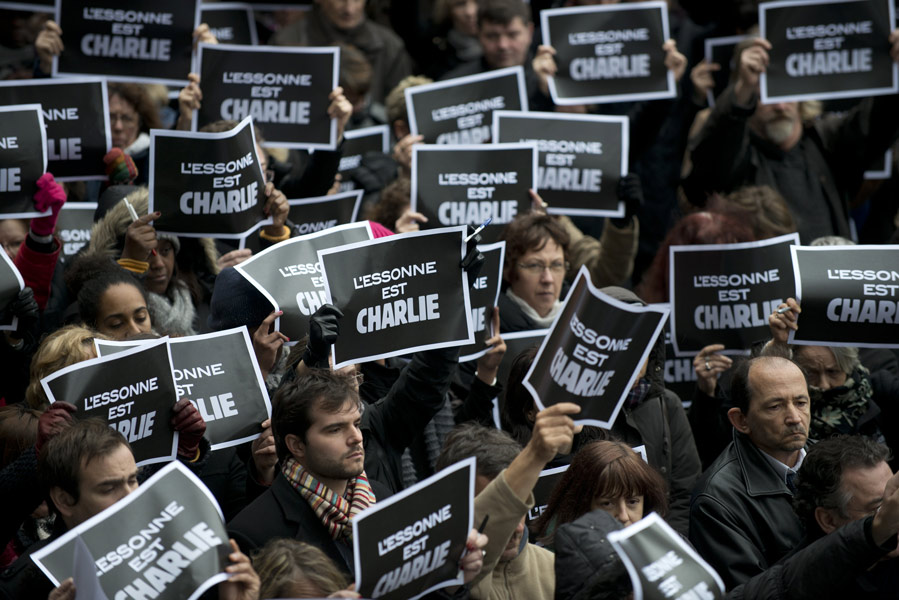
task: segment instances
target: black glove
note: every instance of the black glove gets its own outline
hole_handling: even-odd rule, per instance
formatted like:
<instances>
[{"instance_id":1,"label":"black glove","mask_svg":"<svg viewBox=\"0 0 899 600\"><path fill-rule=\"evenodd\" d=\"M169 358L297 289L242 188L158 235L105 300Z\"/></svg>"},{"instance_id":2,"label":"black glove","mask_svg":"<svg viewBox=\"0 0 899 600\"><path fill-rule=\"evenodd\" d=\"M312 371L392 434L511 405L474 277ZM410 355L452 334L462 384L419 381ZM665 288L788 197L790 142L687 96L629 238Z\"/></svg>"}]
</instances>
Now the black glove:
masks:
<instances>
[{"instance_id":1,"label":"black glove","mask_svg":"<svg viewBox=\"0 0 899 600\"><path fill-rule=\"evenodd\" d=\"M329 368L328 360L331 347L339 335L339 321L344 315L336 306L329 304L323 304L310 318L308 343L302 359L309 368Z\"/></svg>"},{"instance_id":2,"label":"black glove","mask_svg":"<svg viewBox=\"0 0 899 600\"><path fill-rule=\"evenodd\" d=\"M619 179L617 189L617 197L625 204L625 215L621 218L611 219L611 222L615 227L622 228L629 226L633 217L639 212L643 204L644 200L641 182L638 175L629 173Z\"/></svg>"},{"instance_id":3,"label":"black glove","mask_svg":"<svg viewBox=\"0 0 899 600\"><path fill-rule=\"evenodd\" d=\"M469 282L470 286L474 284L486 260L484 256L477 247L481 240L480 234L475 234L469 240L466 245L466 254L460 262L460 267L468 273ZM468 227L468 235L472 235L476 229L470 225Z\"/></svg>"},{"instance_id":4,"label":"black glove","mask_svg":"<svg viewBox=\"0 0 899 600\"><path fill-rule=\"evenodd\" d=\"M30 287L24 287L0 314L3 322L9 322L12 317L18 317L18 322L15 337L22 340L35 326L39 320L40 312L38 304Z\"/></svg>"}]
</instances>

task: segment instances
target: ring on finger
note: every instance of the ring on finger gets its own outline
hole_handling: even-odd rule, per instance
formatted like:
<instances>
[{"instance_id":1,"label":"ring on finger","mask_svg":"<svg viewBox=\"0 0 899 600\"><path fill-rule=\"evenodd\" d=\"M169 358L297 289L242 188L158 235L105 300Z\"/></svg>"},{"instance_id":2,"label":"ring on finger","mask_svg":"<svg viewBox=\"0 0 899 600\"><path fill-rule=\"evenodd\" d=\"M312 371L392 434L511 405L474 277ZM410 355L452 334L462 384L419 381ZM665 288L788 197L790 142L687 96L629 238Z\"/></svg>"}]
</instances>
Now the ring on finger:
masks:
<instances>
[{"instance_id":1,"label":"ring on finger","mask_svg":"<svg viewBox=\"0 0 899 600\"><path fill-rule=\"evenodd\" d=\"M705 367L706 371L710 371L711 369L711 367L709 362L706 358L705 363Z\"/></svg>"}]
</instances>

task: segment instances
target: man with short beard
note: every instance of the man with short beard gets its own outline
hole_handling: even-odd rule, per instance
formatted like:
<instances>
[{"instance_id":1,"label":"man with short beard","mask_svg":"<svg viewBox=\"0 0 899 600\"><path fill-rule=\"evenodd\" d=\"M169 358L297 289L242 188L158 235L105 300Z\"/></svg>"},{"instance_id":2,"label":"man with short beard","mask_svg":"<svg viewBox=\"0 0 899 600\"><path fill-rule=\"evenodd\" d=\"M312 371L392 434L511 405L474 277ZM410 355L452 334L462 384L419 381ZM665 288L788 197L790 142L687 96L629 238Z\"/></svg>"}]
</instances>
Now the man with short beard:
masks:
<instances>
[{"instance_id":1,"label":"man with short beard","mask_svg":"<svg viewBox=\"0 0 899 600\"><path fill-rule=\"evenodd\" d=\"M796 473L805 458L810 418L810 403L805 378L800 368L788 359L777 357L758 357L741 363L735 368L731 388L732 407L727 413L734 430L734 439L702 476L691 499L689 539L696 549L720 574L728 589L742 583L776 563L799 543L803 534L802 526L792 507Z\"/></svg>"},{"instance_id":2,"label":"man with short beard","mask_svg":"<svg viewBox=\"0 0 899 600\"><path fill-rule=\"evenodd\" d=\"M687 187L712 192L728 193L748 185L767 185L779 191L791 208L803 245L826 234L850 237L849 216L849 201L862 181L864 172L881 158L899 134L899 97L895 94L865 99L844 115L829 115L812 123L804 123L797 102L762 104L758 101L760 76L768 68L770 44L766 39L756 38L737 46L737 68L734 83L717 98L715 106L701 131L691 143L692 171L688 178ZM899 30L894 30L889 39L893 59L899 61Z\"/></svg>"}]
</instances>

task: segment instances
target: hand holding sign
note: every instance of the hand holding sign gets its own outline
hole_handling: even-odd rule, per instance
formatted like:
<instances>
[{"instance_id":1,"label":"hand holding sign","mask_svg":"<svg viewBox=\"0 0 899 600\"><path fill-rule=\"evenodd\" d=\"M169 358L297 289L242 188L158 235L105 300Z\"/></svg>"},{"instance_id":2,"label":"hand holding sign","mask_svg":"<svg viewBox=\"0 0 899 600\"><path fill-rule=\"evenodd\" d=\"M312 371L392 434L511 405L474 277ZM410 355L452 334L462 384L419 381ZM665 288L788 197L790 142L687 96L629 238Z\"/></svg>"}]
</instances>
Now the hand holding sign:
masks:
<instances>
[{"instance_id":1,"label":"hand holding sign","mask_svg":"<svg viewBox=\"0 0 899 600\"><path fill-rule=\"evenodd\" d=\"M337 86L331 92L328 97L330 103L327 110L328 116L337 121L337 137L338 143L342 140L346 124L353 113L353 106L344 94L343 87Z\"/></svg>"},{"instance_id":2,"label":"hand holding sign","mask_svg":"<svg viewBox=\"0 0 899 600\"><path fill-rule=\"evenodd\" d=\"M228 539L232 552L227 556L231 563L224 570L229 575L229 579L221 583L218 590L218 600L252 600L258 598L261 585L260 577L253 568L248 556L241 552L234 539Z\"/></svg>"},{"instance_id":3,"label":"hand holding sign","mask_svg":"<svg viewBox=\"0 0 899 600\"><path fill-rule=\"evenodd\" d=\"M717 383L718 375L731 367L733 363L732 359L720 353L726 347L721 344L713 344L704 347L696 356L693 361L693 365L697 376L696 385L702 392L708 396L714 396Z\"/></svg>"},{"instance_id":4,"label":"hand holding sign","mask_svg":"<svg viewBox=\"0 0 899 600\"><path fill-rule=\"evenodd\" d=\"M798 315L802 312L799 303L793 298L788 298L785 303L781 303L778 307L776 311L769 316L768 321L772 336L772 340L774 344L783 345L787 345L790 330L798 331Z\"/></svg>"},{"instance_id":5,"label":"hand holding sign","mask_svg":"<svg viewBox=\"0 0 899 600\"><path fill-rule=\"evenodd\" d=\"M174 430L179 433L179 438L177 451L178 455L192 461L196 460L199 456L199 444L206 430L206 424L197 408L187 398L183 398L174 405L173 410L174 415L171 420L171 424Z\"/></svg>"},{"instance_id":6,"label":"hand holding sign","mask_svg":"<svg viewBox=\"0 0 899 600\"><path fill-rule=\"evenodd\" d=\"M576 426L570 415L581 413L581 406L568 402L563 402L551 406L537 413L531 439L525 449L535 454L538 460L545 464L552 460L559 454L568 454L571 450L574 434L579 433L583 426Z\"/></svg>"},{"instance_id":7,"label":"hand holding sign","mask_svg":"<svg viewBox=\"0 0 899 600\"><path fill-rule=\"evenodd\" d=\"M266 200L263 210L265 216L272 218L272 224L265 226L264 231L267 236L274 238L282 238L285 234L284 227L287 220L290 208L286 196L279 190L277 190L272 182L267 182L264 189Z\"/></svg>"},{"instance_id":8,"label":"hand holding sign","mask_svg":"<svg viewBox=\"0 0 899 600\"><path fill-rule=\"evenodd\" d=\"M64 45L62 41L62 31L58 24L52 20L48 20L45 24L35 40L35 50L39 60L39 67L42 72L46 74L51 73L53 57L60 55L64 49Z\"/></svg>"},{"instance_id":9,"label":"hand holding sign","mask_svg":"<svg viewBox=\"0 0 899 600\"><path fill-rule=\"evenodd\" d=\"M309 368L329 368L328 360L332 346L339 336L339 319L344 316L342 311L332 304L326 304L321 307L311 316L309 326L309 339L302 360Z\"/></svg>"},{"instance_id":10,"label":"hand holding sign","mask_svg":"<svg viewBox=\"0 0 899 600\"><path fill-rule=\"evenodd\" d=\"M200 76L196 73L188 73L188 84L179 92L178 99L178 106L179 114L175 129L185 131L190 130L194 112L200 109L203 96L200 86Z\"/></svg>"},{"instance_id":11,"label":"hand holding sign","mask_svg":"<svg viewBox=\"0 0 899 600\"><path fill-rule=\"evenodd\" d=\"M492 385L497 379L499 367L505 355L507 347L500 334L500 322L499 307L494 305L492 319L492 328L493 336L488 338L485 342L486 345L491 347L489 351L478 359L476 373L477 377L487 384Z\"/></svg>"},{"instance_id":12,"label":"hand holding sign","mask_svg":"<svg viewBox=\"0 0 899 600\"><path fill-rule=\"evenodd\" d=\"M740 56L737 81L734 88L735 99L738 104L744 106L749 105L758 94L760 77L766 71L770 59L768 53L771 49L771 44L764 38L754 38L751 46L743 51Z\"/></svg>"},{"instance_id":13,"label":"hand holding sign","mask_svg":"<svg viewBox=\"0 0 899 600\"><path fill-rule=\"evenodd\" d=\"M269 314L255 331L252 337L253 346L263 379L267 378L277 360L281 347L285 343L291 341L288 337L282 333L273 329L275 319L283 314L283 311L276 311Z\"/></svg>"}]
</instances>

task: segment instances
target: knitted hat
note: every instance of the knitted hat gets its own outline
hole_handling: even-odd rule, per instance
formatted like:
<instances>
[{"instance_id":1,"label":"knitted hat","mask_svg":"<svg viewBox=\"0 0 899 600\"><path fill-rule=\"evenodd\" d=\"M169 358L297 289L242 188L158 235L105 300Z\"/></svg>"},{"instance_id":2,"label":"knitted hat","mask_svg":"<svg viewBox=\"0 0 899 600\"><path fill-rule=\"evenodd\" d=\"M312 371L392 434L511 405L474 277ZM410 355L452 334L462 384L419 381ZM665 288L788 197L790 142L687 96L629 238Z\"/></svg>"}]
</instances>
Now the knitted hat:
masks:
<instances>
[{"instance_id":1,"label":"knitted hat","mask_svg":"<svg viewBox=\"0 0 899 600\"><path fill-rule=\"evenodd\" d=\"M210 313L207 319L207 326L214 331L219 331L245 325L250 329L258 327L265 318L275 309L271 302L244 277L231 266L222 270L216 278L212 297L210 303Z\"/></svg>"}]
</instances>

